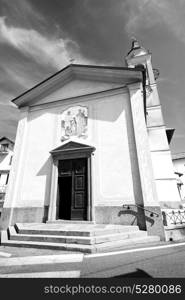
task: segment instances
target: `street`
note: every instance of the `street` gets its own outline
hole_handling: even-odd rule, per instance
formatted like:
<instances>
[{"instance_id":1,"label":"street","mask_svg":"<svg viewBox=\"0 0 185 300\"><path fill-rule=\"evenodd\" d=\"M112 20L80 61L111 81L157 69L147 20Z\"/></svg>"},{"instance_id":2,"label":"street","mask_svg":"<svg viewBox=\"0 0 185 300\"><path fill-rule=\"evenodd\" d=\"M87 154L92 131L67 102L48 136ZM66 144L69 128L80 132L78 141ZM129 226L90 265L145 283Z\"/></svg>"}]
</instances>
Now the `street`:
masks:
<instances>
[{"instance_id":1,"label":"street","mask_svg":"<svg viewBox=\"0 0 185 300\"><path fill-rule=\"evenodd\" d=\"M48 251L40 249L32 249L9 247L1 247L0 251L3 251L0 260L0 277L40 277L67 278L71 277L82 278L94 278L127 277L138 277L143 278L148 277L159 278L166 277L170 278L185 277L185 242L179 243L162 243L154 246L135 248L126 250L122 250L114 252L91 254L85 255L81 253L72 253L64 251ZM12 254L12 256L8 257L7 253Z\"/></svg>"},{"instance_id":2,"label":"street","mask_svg":"<svg viewBox=\"0 0 185 300\"><path fill-rule=\"evenodd\" d=\"M176 243L169 245L165 245L145 248L129 250L112 253L92 255L85 257L86 264L84 269L85 273L85 277L117 277L115 276L124 277L151 277L155 278L164 277L185 277L185 243Z\"/></svg>"}]
</instances>

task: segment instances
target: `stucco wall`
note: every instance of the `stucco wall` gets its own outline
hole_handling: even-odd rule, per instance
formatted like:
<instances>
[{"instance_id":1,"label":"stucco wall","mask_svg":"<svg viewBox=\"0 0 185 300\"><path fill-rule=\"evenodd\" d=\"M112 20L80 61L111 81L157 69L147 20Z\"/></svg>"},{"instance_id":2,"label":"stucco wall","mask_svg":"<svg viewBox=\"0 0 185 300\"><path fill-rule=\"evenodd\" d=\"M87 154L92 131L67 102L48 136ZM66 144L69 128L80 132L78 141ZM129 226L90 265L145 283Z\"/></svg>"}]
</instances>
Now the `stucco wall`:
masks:
<instances>
[{"instance_id":1,"label":"stucco wall","mask_svg":"<svg viewBox=\"0 0 185 300\"><path fill-rule=\"evenodd\" d=\"M6 170L4 171L10 170L11 166L10 161L11 163L11 158L13 155L13 151L9 151L7 154L1 154L0 157L0 172L2 169L2 171Z\"/></svg>"},{"instance_id":2,"label":"stucco wall","mask_svg":"<svg viewBox=\"0 0 185 300\"><path fill-rule=\"evenodd\" d=\"M136 157L135 148L133 145L133 132L132 123L130 112L128 94L123 90L116 94L104 97L100 97L92 100L87 98L85 101L78 102L74 98L73 100L65 101L54 107L34 109L28 112L26 140L22 160L22 166L21 179L18 184L17 190L18 192L13 205L16 207L42 207L49 204L49 198L51 178L51 166L52 162L49 152L50 151L61 144L60 137L61 137L60 118L63 111L73 105L80 105L88 107L88 138L78 141L97 147L92 160L92 171L93 193L94 201L95 205L121 206L123 203L134 203L134 195L140 187L138 186L133 187L133 182L138 182L137 178L133 178L134 171L136 168ZM138 177L136 172L135 177Z\"/></svg>"},{"instance_id":3,"label":"stucco wall","mask_svg":"<svg viewBox=\"0 0 185 300\"><path fill-rule=\"evenodd\" d=\"M152 85L152 92L147 98L147 126L148 136L152 162L157 193L159 202L161 207L176 207L178 208L180 204L180 199L175 176L174 173L170 149L166 133L166 127L164 121L156 84Z\"/></svg>"}]
</instances>

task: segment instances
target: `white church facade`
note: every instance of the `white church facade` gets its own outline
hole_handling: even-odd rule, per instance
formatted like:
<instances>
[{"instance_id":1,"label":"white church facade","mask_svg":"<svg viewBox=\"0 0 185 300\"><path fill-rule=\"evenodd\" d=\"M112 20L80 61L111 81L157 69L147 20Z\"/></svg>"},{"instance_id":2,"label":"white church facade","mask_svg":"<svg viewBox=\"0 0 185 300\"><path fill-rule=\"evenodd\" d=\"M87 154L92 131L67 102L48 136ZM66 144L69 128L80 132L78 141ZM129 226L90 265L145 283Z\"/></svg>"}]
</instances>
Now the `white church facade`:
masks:
<instances>
[{"instance_id":1,"label":"white church facade","mask_svg":"<svg viewBox=\"0 0 185 300\"><path fill-rule=\"evenodd\" d=\"M132 48L126 57L127 67L96 66L71 64L52 76L13 100L20 110L21 115L18 127L14 150L14 157L1 219L1 228L5 229L10 225L17 223L32 223L53 222L57 220L92 222L99 224L139 225L141 229L147 230L149 235L159 235L163 240L165 235L162 217L162 211L166 209L179 208L181 200L178 193L168 141L156 84L157 73L152 69L151 54L139 45L137 41L133 41Z\"/></svg>"}]
</instances>

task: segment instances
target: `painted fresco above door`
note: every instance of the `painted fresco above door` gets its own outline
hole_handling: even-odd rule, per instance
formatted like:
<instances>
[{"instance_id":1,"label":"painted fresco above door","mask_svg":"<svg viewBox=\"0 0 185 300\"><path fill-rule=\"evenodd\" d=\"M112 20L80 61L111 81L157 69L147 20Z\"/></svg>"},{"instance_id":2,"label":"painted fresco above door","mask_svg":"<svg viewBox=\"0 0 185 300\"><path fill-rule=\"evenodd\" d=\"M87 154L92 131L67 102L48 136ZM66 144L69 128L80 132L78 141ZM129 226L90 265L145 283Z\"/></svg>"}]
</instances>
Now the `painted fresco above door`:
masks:
<instances>
[{"instance_id":1,"label":"painted fresco above door","mask_svg":"<svg viewBox=\"0 0 185 300\"><path fill-rule=\"evenodd\" d=\"M86 138L87 136L88 122L88 111L87 107L81 106L75 106L67 109L61 114L61 129L62 133L61 137L61 141L64 141L68 139L73 136L75 136L79 138Z\"/></svg>"}]
</instances>

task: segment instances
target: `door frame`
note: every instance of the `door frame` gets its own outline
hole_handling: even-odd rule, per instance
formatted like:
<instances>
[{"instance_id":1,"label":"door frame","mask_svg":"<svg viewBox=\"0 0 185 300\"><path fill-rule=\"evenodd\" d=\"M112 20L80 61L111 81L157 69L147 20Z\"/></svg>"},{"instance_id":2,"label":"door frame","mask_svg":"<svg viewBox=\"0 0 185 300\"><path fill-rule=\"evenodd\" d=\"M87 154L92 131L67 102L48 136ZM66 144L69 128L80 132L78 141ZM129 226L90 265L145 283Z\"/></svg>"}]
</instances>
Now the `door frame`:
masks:
<instances>
[{"instance_id":1,"label":"door frame","mask_svg":"<svg viewBox=\"0 0 185 300\"><path fill-rule=\"evenodd\" d=\"M70 218L66 220L77 221L87 221L88 217L88 203L87 199L88 195L88 159L86 156L85 158L69 159L63 160L59 160L59 165L58 169L60 173L60 164L61 162L61 166L63 162L68 161L71 163L71 170L70 174L68 173L60 175L59 173L58 180L62 178L66 178L70 177L71 179L71 188L70 192L71 196L71 203L70 210L71 218ZM80 189L76 189L75 180L75 178L79 176L84 176L85 181L84 182L83 192L85 193L85 199L84 206L81 208L77 208L75 205L75 191L80 193ZM57 219L62 219L62 217L60 218L60 208L61 204L63 206L62 202L64 201L65 203L65 199L61 196L60 191L62 191L60 188L60 184L58 184L59 194L58 192L59 197L57 199L58 208L57 209ZM77 162L82 159L83 159L83 166L85 166L85 169L84 173L76 174L75 169L76 171L75 166ZM80 219L76 218L75 220L75 216L81 210L82 216L84 217Z\"/></svg>"},{"instance_id":2,"label":"door frame","mask_svg":"<svg viewBox=\"0 0 185 300\"><path fill-rule=\"evenodd\" d=\"M59 160L84 158L87 158L87 199L87 221L94 221L94 212L93 214L94 206L92 196L92 157L94 150L95 152L95 147L71 141L67 143L65 143L50 152L52 159L51 182L50 197L50 201L48 215L48 221L53 221L57 220L59 200L58 181L58 164Z\"/></svg>"}]
</instances>

